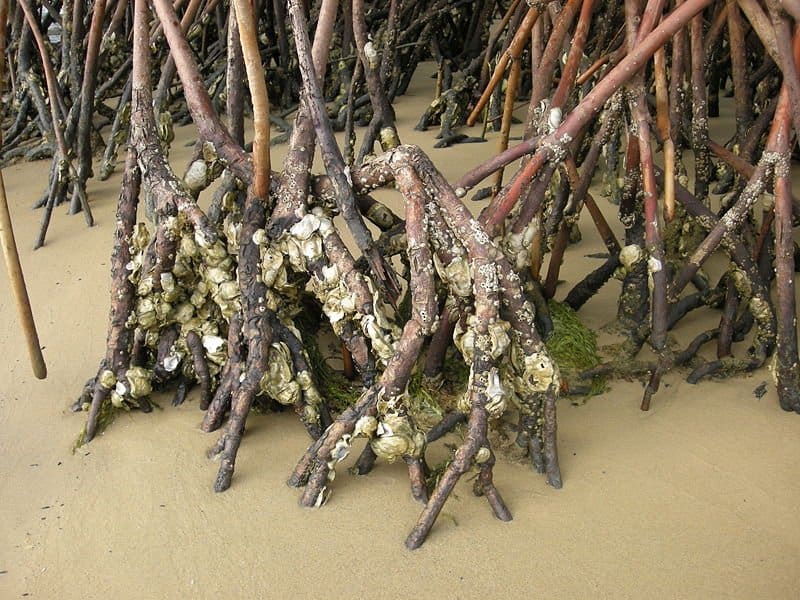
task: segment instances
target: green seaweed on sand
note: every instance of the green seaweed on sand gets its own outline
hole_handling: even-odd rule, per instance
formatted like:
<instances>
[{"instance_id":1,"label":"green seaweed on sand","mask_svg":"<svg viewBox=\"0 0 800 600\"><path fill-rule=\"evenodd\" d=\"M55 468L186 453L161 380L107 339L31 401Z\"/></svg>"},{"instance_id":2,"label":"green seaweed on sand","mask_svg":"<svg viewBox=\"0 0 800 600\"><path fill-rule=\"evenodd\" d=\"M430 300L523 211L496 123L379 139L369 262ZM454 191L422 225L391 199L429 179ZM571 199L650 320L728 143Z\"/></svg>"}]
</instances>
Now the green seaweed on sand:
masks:
<instances>
[{"instance_id":1,"label":"green seaweed on sand","mask_svg":"<svg viewBox=\"0 0 800 600\"><path fill-rule=\"evenodd\" d=\"M588 396L597 395L606 391L606 381L604 377L595 377L584 387L569 387L571 382L578 382L578 374L600 364L600 356L598 350L596 334L583 323L575 311L565 304L550 300L549 307L554 326L553 331L545 343L561 372L562 385L573 397L572 404L583 404Z\"/></svg>"}]
</instances>

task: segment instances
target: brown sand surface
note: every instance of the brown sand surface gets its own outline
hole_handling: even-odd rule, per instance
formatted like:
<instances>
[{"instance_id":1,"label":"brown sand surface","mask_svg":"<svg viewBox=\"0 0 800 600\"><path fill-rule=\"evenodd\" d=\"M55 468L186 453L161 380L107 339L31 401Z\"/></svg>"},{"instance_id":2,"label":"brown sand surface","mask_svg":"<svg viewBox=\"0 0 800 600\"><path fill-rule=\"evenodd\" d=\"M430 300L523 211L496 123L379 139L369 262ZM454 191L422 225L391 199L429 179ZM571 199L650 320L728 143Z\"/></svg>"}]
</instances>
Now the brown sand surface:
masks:
<instances>
[{"instance_id":1,"label":"brown sand surface","mask_svg":"<svg viewBox=\"0 0 800 600\"><path fill-rule=\"evenodd\" d=\"M44 162L13 166L4 171L26 275L49 371L46 382L32 378L4 272L0 276L0 380L0 598L106 599L257 598L536 598L800 598L800 417L781 412L767 369L744 378L687 385L680 373L669 373L648 414L638 410L643 386L637 382L612 381L610 392L576 408L565 398L559 404L559 445L565 486L558 492L525 466L499 461L494 477L515 517L509 524L495 520L484 500L473 497L469 481L461 482L422 550L408 552L402 542L421 510L411 499L403 467L381 464L367 478L350 477L342 467L329 503L321 510L300 509L297 492L283 483L309 441L292 414L251 416L231 490L216 495L211 488L217 465L203 457L217 435L201 434L195 394L179 409L161 397L162 411L122 414L105 434L73 454L69 451L85 418L66 409L96 368L104 347L107 322L110 246L119 178L91 184L90 194L98 226L86 230L81 216L67 217L63 208L56 209L46 247L34 253L30 250L41 214L28 209L46 185L48 165ZM411 131L432 91L432 81L420 76L398 108L404 141L431 149L433 134ZM493 141L430 152L451 181L496 149ZM569 248L562 277L572 282L599 263L585 255L602 249L598 237L585 221L583 242ZM590 326L599 327L613 318L619 283L611 283L580 312ZM712 313L691 315L675 334L682 341L715 321ZM180 171L190 149L176 141L171 158ZM726 120L715 120L712 136L724 142ZM759 400L752 392L763 381L770 382L768 393ZM177 133L179 142L190 142L195 133L190 127ZM600 199L609 221L616 221L614 207ZM277 148L273 162L278 165L284 148Z\"/></svg>"}]
</instances>

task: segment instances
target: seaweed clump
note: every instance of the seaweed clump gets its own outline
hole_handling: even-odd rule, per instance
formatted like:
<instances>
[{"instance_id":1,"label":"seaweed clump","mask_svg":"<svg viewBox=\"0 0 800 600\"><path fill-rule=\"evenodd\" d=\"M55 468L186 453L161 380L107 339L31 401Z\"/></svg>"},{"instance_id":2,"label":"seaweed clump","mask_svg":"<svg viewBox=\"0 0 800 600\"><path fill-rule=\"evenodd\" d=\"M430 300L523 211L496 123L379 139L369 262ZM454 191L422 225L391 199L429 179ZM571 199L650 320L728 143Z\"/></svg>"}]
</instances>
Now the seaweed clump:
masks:
<instances>
[{"instance_id":1,"label":"seaweed clump","mask_svg":"<svg viewBox=\"0 0 800 600\"><path fill-rule=\"evenodd\" d=\"M601 361L598 349L596 334L583 323L576 312L566 304L550 300L549 309L553 322L553 330L545 343L561 372L562 392L571 396L572 405L582 405L588 397L601 394L608 388L605 376L597 375L586 381L580 380L580 374L599 365Z\"/></svg>"}]
</instances>

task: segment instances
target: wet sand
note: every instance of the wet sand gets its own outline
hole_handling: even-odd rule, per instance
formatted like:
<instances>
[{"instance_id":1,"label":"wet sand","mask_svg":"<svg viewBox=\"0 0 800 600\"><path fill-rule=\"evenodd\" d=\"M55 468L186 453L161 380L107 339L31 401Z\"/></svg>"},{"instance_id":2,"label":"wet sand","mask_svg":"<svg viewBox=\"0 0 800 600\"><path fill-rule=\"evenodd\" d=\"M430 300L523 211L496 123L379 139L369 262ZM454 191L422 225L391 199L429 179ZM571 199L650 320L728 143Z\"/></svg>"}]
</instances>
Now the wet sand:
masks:
<instances>
[{"instance_id":1,"label":"wet sand","mask_svg":"<svg viewBox=\"0 0 800 600\"><path fill-rule=\"evenodd\" d=\"M460 483L423 548L409 553L402 543L421 510L410 497L404 468L380 463L371 475L359 479L340 468L329 503L319 511L299 508L298 492L283 483L309 441L302 426L292 414L251 415L231 490L218 495L211 488L217 465L204 457L217 435L200 433L196 393L179 409L160 399L163 411L121 414L105 434L73 454L69 451L86 417L67 410L103 354L107 324L110 251L119 174L107 182L93 182L89 192L98 226L87 230L81 216L67 217L63 207L55 211L46 247L30 251L41 214L28 209L46 185L48 163L14 165L4 171L17 236L50 376L42 383L31 376L4 271L0 275L0 353L6 362L0 380L0 598L128 599L153 598L399 598L514 598L547 596L561 598L797 598L800 593L800 417L781 411L766 368L747 377L688 385L680 373L669 373L648 414L639 411L642 383L613 381L608 393L576 408L565 398L559 404L559 446L565 486L558 492L527 467L500 460L494 477L515 517L509 524L494 520L485 500L473 497L469 480ZM431 149L434 134L411 131L432 92L432 81L418 76L410 94L397 105L403 141ZM495 151L495 138L491 142L430 151L435 162L451 181ZM582 242L569 248L561 277L572 283L599 262L584 255L601 250L599 238L585 221ZM580 311L585 323L596 328L613 318L619 283L611 283ZM715 314L697 312L673 334L682 341L714 321ZM176 141L171 157L180 172L190 149ZM715 120L712 137L723 142L726 120ZM599 199L608 221L615 222L615 207ZM769 382L767 394L759 400L752 391L763 381ZM195 133L189 127L178 132L178 140L190 141ZM278 165L286 146L276 149L273 160Z\"/></svg>"}]
</instances>

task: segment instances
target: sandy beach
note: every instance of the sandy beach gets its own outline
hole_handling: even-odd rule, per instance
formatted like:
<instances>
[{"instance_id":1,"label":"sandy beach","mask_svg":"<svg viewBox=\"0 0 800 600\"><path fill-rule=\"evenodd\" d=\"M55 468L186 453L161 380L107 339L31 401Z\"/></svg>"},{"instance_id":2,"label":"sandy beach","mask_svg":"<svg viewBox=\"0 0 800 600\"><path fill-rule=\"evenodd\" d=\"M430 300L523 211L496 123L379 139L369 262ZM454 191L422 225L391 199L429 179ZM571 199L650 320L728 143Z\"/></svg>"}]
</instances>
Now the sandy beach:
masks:
<instances>
[{"instance_id":1,"label":"sandy beach","mask_svg":"<svg viewBox=\"0 0 800 600\"><path fill-rule=\"evenodd\" d=\"M284 481L309 441L294 414L251 415L231 490L216 495L211 488L217 465L204 457L217 435L199 432L201 416L194 393L182 407L172 408L167 397L157 398L162 407L151 414L122 413L102 437L70 453L85 417L67 410L104 353L108 310L109 264L119 173L106 182L92 181L89 191L97 226L87 230L80 215L68 217L64 206L55 210L46 247L31 252L41 213L29 209L46 187L48 162L18 164L3 171L30 294L49 371L45 382L32 378L5 273L0 276L0 444L0 598L82 599L279 598L616 598L800 598L800 416L780 411L770 373L765 368L747 377L689 385L680 371L668 374L648 413L640 412L641 382L612 381L608 393L575 407L565 397L559 404L559 447L565 488L556 491L528 467L500 460L494 477L515 518L509 524L495 520L485 501L472 495L470 481L461 481L423 548L409 553L402 543L422 508L412 500L403 466L380 464L368 477L354 477L341 468L329 503L320 510L304 510L297 505L299 493ZM432 94L432 81L420 75L397 107L403 142L420 144L451 181L495 151L497 140L433 151L433 132L411 131ZM568 250L561 278L573 282L598 263L585 255L601 250L601 242L589 222L582 223L583 240ZM619 282L612 282L579 313L588 326L598 329L615 315ZM180 130L170 158L181 173L196 132L191 127ZM684 343L717 315L698 311L672 333ZM712 138L725 142L726 118L712 121ZM617 226L615 207L599 199L608 220ZM753 391L765 380L767 394L758 399ZM279 165L285 146L275 148L273 163Z\"/></svg>"}]
</instances>

